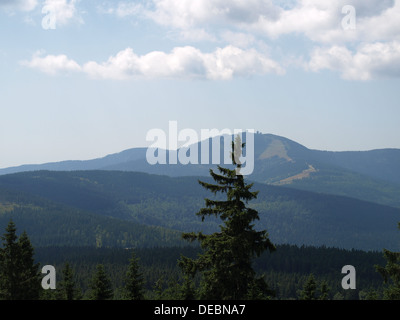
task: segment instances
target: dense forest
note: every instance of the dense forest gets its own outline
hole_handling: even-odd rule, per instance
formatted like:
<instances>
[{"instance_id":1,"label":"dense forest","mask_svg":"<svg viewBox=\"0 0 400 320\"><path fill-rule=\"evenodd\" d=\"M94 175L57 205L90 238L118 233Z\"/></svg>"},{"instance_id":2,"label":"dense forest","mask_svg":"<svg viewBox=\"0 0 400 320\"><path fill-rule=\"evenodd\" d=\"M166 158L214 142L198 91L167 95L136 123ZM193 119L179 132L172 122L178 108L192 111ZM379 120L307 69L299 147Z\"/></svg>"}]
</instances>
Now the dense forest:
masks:
<instances>
[{"instance_id":1,"label":"dense forest","mask_svg":"<svg viewBox=\"0 0 400 320\"><path fill-rule=\"evenodd\" d=\"M241 167L240 156L243 145L238 137L232 145L232 161L236 168L231 169L218 166L218 172L210 170L211 178L196 182L209 193L197 191L191 178L172 178L133 173L82 172L66 173L37 172L27 175L5 176L1 183L8 183L9 188L0 189L0 217L3 224L7 221L0 249L0 300L6 300L266 300L357 300L400 299L400 253L381 247L382 243L374 244L381 250L371 250L373 243L383 239L383 243L395 243L395 235L386 236L388 225L400 218L398 209L348 198L273 187L257 185L263 192L252 190L254 183L248 183L240 173ZM282 234L287 243L276 243L269 230ZM352 249L345 249L339 238L352 234L347 240ZM313 239L320 239L333 245L314 246ZM352 271L345 277L343 270L349 267ZM203 208L200 203L199 194L203 199ZM362 244L369 249L361 251ZM33 231L32 243L29 235Z\"/></svg>"},{"instance_id":2,"label":"dense forest","mask_svg":"<svg viewBox=\"0 0 400 320\"><path fill-rule=\"evenodd\" d=\"M203 222L195 214L202 206L207 193L198 184L198 177L168 177L135 172L97 171L54 172L48 171L39 171L0 176L0 228L4 230L11 216L19 227L29 233L32 242L37 248L50 245L69 246L104 246L127 247L167 245L181 245L180 233L194 231L213 232L218 229L218 220L211 216ZM275 243L319 246L324 245L350 249L380 250L384 247L393 250L400 250L396 225L400 218L400 209L346 197L310 192L288 188L255 183L254 188L259 191L258 197L248 204L259 212L260 220L255 222L259 229L268 228L271 238ZM203 181L210 181L210 177L204 177ZM217 194L214 199L222 199Z\"/></svg>"},{"instance_id":3,"label":"dense forest","mask_svg":"<svg viewBox=\"0 0 400 320\"><path fill-rule=\"evenodd\" d=\"M109 295L106 299L122 300L127 299L126 295L127 277L133 256L136 260L137 278L141 279L140 285L143 293L140 299L161 300L181 300L184 283L184 277L177 262L183 255L190 258L196 257L203 251L198 245L186 246L139 248L120 248L72 247L31 247L32 266L35 266L37 271L46 265L54 266L56 271L56 288L47 290L40 288L37 299L52 300L72 299L77 300L93 300L93 280L96 276L99 266L101 266L108 284ZM393 282L385 282L383 276L376 269L385 267L386 261L383 253L376 251L348 250L322 246L323 247L287 245L278 245L273 253L266 252L252 262L257 273L263 276L271 290L271 294L268 299L279 300L304 299L303 294L310 281L314 281L315 287L313 299L340 300L377 300L386 298L384 293ZM340 271L344 265L353 265L356 270L356 290L344 290L340 284L344 276ZM3 245L0 251L0 272L4 271L4 256L9 234L2 235ZM396 267L395 272L399 272L399 256L394 261ZM67 296L67 282L72 290L73 294ZM37 274L39 280L46 275L39 272ZM0 276L5 279L4 272ZM24 239L29 243L29 238Z\"/></svg>"},{"instance_id":4,"label":"dense forest","mask_svg":"<svg viewBox=\"0 0 400 320\"><path fill-rule=\"evenodd\" d=\"M318 286L325 281L329 286L328 299L348 300L369 299L381 299L385 287L382 276L375 270L374 265L385 266L385 261L381 252L367 252L359 250L347 250L334 248L286 245L279 245L274 253L266 253L254 261L254 267L258 273L265 275L266 281L274 293L270 299L299 299L302 290L310 275L314 275ZM183 282L182 273L177 262L181 255L196 257L200 251L199 247L188 246L184 247L126 249L81 247L49 247L36 249L36 260L42 265L54 265L57 271L57 283L64 281L62 271L67 261L74 272L74 280L79 291L78 299L90 299L90 292L89 283L99 264L103 265L112 283L113 299L123 299L124 279L128 269L129 261L133 252L139 260L140 271L143 275L145 294L145 299L180 299L180 286ZM356 290L344 290L341 286L342 279L345 275L341 273L342 266L351 264L357 271ZM60 289L44 291L44 298L55 299L60 296Z\"/></svg>"}]
</instances>

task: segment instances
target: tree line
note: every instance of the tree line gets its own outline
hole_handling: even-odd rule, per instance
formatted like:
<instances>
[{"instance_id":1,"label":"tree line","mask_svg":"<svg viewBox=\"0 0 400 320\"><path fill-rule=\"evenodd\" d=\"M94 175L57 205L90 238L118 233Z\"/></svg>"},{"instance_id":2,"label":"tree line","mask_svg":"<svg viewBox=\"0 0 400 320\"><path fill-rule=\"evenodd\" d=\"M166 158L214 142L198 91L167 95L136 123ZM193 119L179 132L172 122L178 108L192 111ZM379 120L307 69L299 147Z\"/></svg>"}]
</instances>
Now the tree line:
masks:
<instances>
[{"instance_id":1,"label":"tree line","mask_svg":"<svg viewBox=\"0 0 400 320\"><path fill-rule=\"evenodd\" d=\"M183 233L183 239L200 244L201 251L195 258L181 255L177 262L181 272L180 280L172 280L166 287L161 276L154 285L152 299L172 299L189 300L194 299L245 300L275 299L276 293L267 282L267 275L261 274L255 269L254 261L266 252L274 252L278 249L269 238L267 230L255 230L255 222L260 219L257 210L248 206L248 202L257 198L258 191L251 191L253 184L247 184L240 172L241 168L240 156L244 146L238 136L232 144L231 156L235 169L229 169L218 166L219 174L210 169L210 174L215 183L199 181L200 185L214 194L220 193L226 195L226 200L205 198L205 206L196 214L203 220L211 216L221 219L219 231L209 234L198 232ZM41 291L39 267L33 257L33 248L25 231L18 239L15 225L11 220L2 239L3 243L0 253L0 298L12 300L28 299L32 300L40 298L49 299L50 293ZM400 253L384 250L383 255L387 262L386 266L375 267L387 285L383 293L383 299L400 299ZM140 270L139 261L133 251L124 280L124 285L119 293L121 299L141 300L145 298L144 278ZM89 284L89 294L87 298L94 300L107 300L115 297L111 281L102 264L98 264ZM330 287L326 281L318 283L311 272L298 294L298 299L305 300L328 299ZM73 280L73 271L67 262L62 271L63 279L57 292L52 294L52 298L65 299L81 299L82 295ZM364 298L377 298L377 293L371 291Z\"/></svg>"}]
</instances>

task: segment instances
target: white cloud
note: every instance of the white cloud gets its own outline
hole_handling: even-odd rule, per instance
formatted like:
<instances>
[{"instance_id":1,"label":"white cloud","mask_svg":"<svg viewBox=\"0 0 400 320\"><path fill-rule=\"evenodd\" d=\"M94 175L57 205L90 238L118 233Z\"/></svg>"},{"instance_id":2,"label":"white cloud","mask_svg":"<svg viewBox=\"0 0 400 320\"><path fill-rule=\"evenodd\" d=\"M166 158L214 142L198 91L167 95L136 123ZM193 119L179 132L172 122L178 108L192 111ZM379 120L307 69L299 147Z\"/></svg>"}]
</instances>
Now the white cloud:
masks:
<instances>
[{"instance_id":1,"label":"white cloud","mask_svg":"<svg viewBox=\"0 0 400 320\"><path fill-rule=\"evenodd\" d=\"M219 49L211 53L203 53L199 50L190 46L174 48L171 53L166 53L159 51L154 51L141 56L136 55L131 48L126 49L120 52L115 56L111 57L105 62L100 64L96 62L88 62L83 67L84 71L91 76L96 78L115 79L124 79L132 77L159 78L192 78L221 79L223 80L230 79L236 76L248 76L257 74L274 73L282 74L284 71L277 63L264 55L254 50L244 50L231 46Z\"/></svg>"},{"instance_id":2,"label":"white cloud","mask_svg":"<svg viewBox=\"0 0 400 320\"><path fill-rule=\"evenodd\" d=\"M225 28L236 27L241 24L247 24L256 21L260 14L274 18L278 12L278 7L274 6L270 0L203 0L199 1L187 0L148 0L144 5L133 2L121 2L107 9L103 8L99 11L115 14L119 17L131 16L148 18L160 25L180 30L179 34L183 40L202 41L206 40L214 42L217 38L214 28Z\"/></svg>"},{"instance_id":3,"label":"white cloud","mask_svg":"<svg viewBox=\"0 0 400 320\"><path fill-rule=\"evenodd\" d=\"M52 75L59 74L57 73L74 72L81 71L81 68L78 63L73 60L69 59L66 55L48 55L44 57L40 56L43 54L41 52L37 52L30 61L22 61L21 64L30 68L37 69L42 72Z\"/></svg>"},{"instance_id":4,"label":"white cloud","mask_svg":"<svg viewBox=\"0 0 400 320\"><path fill-rule=\"evenodd\" d=\"M70 21L74 20L80 23L84 23L82 19L79 15L79 13L76 7L77 0L45 0L42 9L42 13L50 13L54 15L55 21L57 26L61 26L65 25Z\"/></svg>"},{"instance_id":5,"label":"white cloud","mask_svg":"<svg viewBox=\"0 0 400 320\"><path fill-rule=\"evenodd\" d=\"M286 35L299 35L307 39L317 47L310 55L310 61L306 63L307 69L314 72L324 69L339 71L344 79L366 80L385 75L400 76L397 71L400 64L396 52L400 38L400 0L337 0L333 1L307 0L165 0L126 1L108 2L108 10L102 4L102 12L113 14L121 18L129 17L146 18L168 29L168 35L179 36L180 40L188 42L205 41L217 43L221 46L209 54L191 46L177 47L170 52L155 51L139 56L130 48L121 51L104 62L90 61L80 66L81 70L93 78L122 79L134 77L157 78L189 78L228 79L238 76L271 73L283 74L284 70L281 65L293 60L296 66L305 59L307 52L296 58L289 52L282 54L280 63L273 60L265 52L262 44ZM79 18L76 8L76 0L45 0L44 5L52 5L57 14L57 23L64 24L73 19ZM352 5L356 11L356 30L343 30L342 21L345 16L341 9L346 5ZM358 48L354 52L349 48Z\"/></svg>"},{"instance_id":6,"label":"white cloud","mask_svg":"<svg viewBox=\"0 0 400 320\"><path fill-rule=\"evenodd\" d=\"M281 9L269 0L204 0L200 1L184 0L153 0L154 8L148 15L160 24L181 28L187 28L197 26L204 23L211 23L215 25L240 24L250 24L256 22L261 15L273 20L277 18Z\"/></svg>"},{"instance_id":7,"label":"white cloud","mask_svg":"<svg viewBox=\"0 0 400 320\"><path fill-rule=\"evenodd\" d=\"M145 15L157 23L173 29L184 30L186 38L190 38L191 31L201 29L205 33L213 35L220 41L237 47L246 48L266 39L277 39L285 35L297 35L304 36L319 47L323 45L324 49L320 48L311 53L311 59L307 65L308 69L314 71L326 69L339 71L344 79L361 80L367 80L383 76L400 76L398 71L400 64L397 52L400 39L400 0L340 0L332 1L310 0L291 0L287 1L263 0L204 0L200 1L184 0L151 0L153 6L147 9ZM343 27L342 22L348 13L341 11L348 4L356 10L354 18L355 30L347 30ZM349 47L357 47L357 51L353 53Z\"/></svg>"},{"instance_id":8,"label":"white cloud","mask_svg":"<svg viewBox=\"0 0 400 320\"><path fill-rule=\"evenodd\" d=\"M279 64L266 56L258 52L254 49L243 50L232 46L228 46L224 48L218 48L214 53L205 55L205 62L207 69L208 78L215 79L229 79L235 76L242 76L244 77L252 75L272 73L283 74L284 72L283 68L279 66Z\"/></svg>"},{"instance_id":9,"label":"white cloud","mask_svg":"<svg viewBox=\"0 0 400 320\"><path fill-rule=\"evenodd\" d=\"M319 48L315 49L311 56L311 59L308 65L309 69L314 72L326 69L335 71L339 71L344 79L353 80L370 80L375 78L388 77L400 77L400 42L396 41L385 43L380 42L372 43L367 43L360 45L355 53L343 46L333 46L329 48Z\"/></svg>"},{"instance_id":10,"label":"white cloud","mask_svg":"<svg viewBox=\"0 0 400 320\"><path fill-rule=\"evenodd\" d=\"M302 34L313 41L323 43L344 43L350 41L381 41L387 38L392 39L400 35L400 0L340 0L332 1L310 0L285 1L263 0L203 0L199 1L187 0L150 0L151 6L143 7L139 10L135 10L135 14L139 14L147 17L159 24L168 27L183 30L187 36L191 30L201 30L210 34L228 30L235 32L253 33L259 37L266 37L274 39L286 34ZM347 5L351 5L356 9L357 27L356 32L347 32L342 28L341 21L346 16L342 12L342 8Z\"/></svg>"},{"instance_id":11,"label":"white cloud","mask_svg":"<svg viewBox=\"0 0 400 320\"><path fill-rule=\"evenodd\" d=\"M331 1L309 0L299 0L286 9L282 4L273 3L269 1L255 0L247 9L247 15L237 16L239 19L235 21L224 16L223 21L232 22L231 28L236 28L262 36L275 39L283 35L292 34L304 35L312 41L320 43L343 43L357 41L380 41L384 39L392 39L400 36L400 0L343 0ZM342 27L342 21L346 15L341 9L347 5L351 5L355 8L357 26L355 32L349 32ZM190 17L190 11L185 14L181 13L187 21L199 21ZM269 14L259 9L263 3ZM232 6L228 6L224 13L232 12ZM208 23L212 22L211 14ZM171 7L168 12L174 12ZM232 3L237 3L243 1L234 1ZM167 0L174 3L174 0ZM252 17L251 19L245 17Z\"/></svg>"},{"instance_id":12,"label":"white cloud","mask_svg":"<svg viewBox=\"0 0 400 320\"><path fill-rule=\"evenodd\" d=\"M362 40L367 41L383 41L400 40L400 1L396 0L393 6L387 8L381 11L380 14L364 18L360 18L357 25L357 28L362 36Z\"/></svg>"},{"instance_id":13,"label":"white cloud","mask_svg":"<svg viewBox=\"0 0 400 320\"><path fill-rule=\"evenodd\" d=\"M42 58L39 53L34 55L31 61L26 61L21 64L49 74L72 71L83 72L92 78L121 80L133 78L144 78L153 79L164 78L226 80L236 77L245 77L254 75L272 73L283 74L285 70L267 56L253 49L245 50L231 46L220 48L210 53L203 53L198 49L190 46L174 48L170 53L155 51L139 56L130 48L120 51L105 62L101 63L90 61L81 66L73 60L64 55L48 55Z\"/></svg>"}]
</instances>

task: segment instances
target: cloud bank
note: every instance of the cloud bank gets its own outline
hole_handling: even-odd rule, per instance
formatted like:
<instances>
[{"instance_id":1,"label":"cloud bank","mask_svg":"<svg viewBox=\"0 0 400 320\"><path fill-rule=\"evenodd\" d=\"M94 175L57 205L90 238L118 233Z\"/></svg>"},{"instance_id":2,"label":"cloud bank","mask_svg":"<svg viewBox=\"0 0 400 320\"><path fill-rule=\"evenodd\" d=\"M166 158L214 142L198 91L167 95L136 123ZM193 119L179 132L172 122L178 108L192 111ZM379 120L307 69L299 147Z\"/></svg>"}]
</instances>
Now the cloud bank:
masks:
<instances>
[{"instance_id":1,"label":"cloud bank","mask_svg":"<svg viewBox=\"0 0 400 320\"><path fill-rule=\"evenodd\" d=\"M244 50L233 46L218 48L210 53L204 53L191 46L175 47L170 53L155 51L139 56L130 48L121 51L104 62L100 63L94 61L90 61L81 65L64 55L44 55L39 52L34 55L30 61L23 61L22 65L53 75L61 73L80 72L96 79L106 79L123 80L133 78L145 78L149 79L160 78L198 79L227 80L237 77L245 77L270 73L283 74L284 70L281 66L266 55L260 53L253 49Z\"/></svg>"},{"instance_id":2,"label":"cloud bank","mask_svg":"<svg viewBox=\"0 0 400 320\"><path fill-rule=\"evenodd\" d=\"M110 1L107 8L100 12L115 15L118 19L141 18L163 27L167 33L172 31L179 35L181 41L188 40L192 43L214 43L220 46L208 54L193 46L175 47L171 52L155 51L139 56L130 48L122 50L104 62L90 61L81 65L64 56L33 57L26 65L48 73L55 74L66 71L83 72L93 78L112 79L125 79L134 77L155 78L195 78L215 80L269 73L282 74L286 71L282 67L285 57L273 58L267 54L260 43L271 47L277 39L292 36L312 44L313 50L304 52L302 67L309 72L328 70L339 73L345 80L369 80L382 77L400 77L399 57L400 29L400 0L340 0L332 1L310 0L289 0L285 1L271 0L146 0L141 1ZM76 15L75 0L45 0L45 4L57 5L60 23L66 22ZM348 29L344 28L344 19L354 19L354 28ZM32 6L37 1L31 0L20 1L15 2L26 7ZM354 16L349 17L350 12L342 9L349 6L354 9Z\"/></svg>"}]
</instances>

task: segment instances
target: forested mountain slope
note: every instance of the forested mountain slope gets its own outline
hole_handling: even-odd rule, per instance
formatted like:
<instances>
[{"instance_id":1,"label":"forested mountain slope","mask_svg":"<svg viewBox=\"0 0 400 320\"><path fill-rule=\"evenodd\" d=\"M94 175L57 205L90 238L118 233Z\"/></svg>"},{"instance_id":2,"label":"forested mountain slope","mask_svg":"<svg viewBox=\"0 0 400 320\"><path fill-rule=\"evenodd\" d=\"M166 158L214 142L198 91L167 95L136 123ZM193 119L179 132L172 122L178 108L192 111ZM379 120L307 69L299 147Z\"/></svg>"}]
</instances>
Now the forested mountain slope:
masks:
<instances>
[{"instance_id":1,"label":"forested mountain slope","mask_svg":"<svg viewBox=\"0 0 400 320\"><path fill-rule=\"evenodd\" d=\"M162 233L168 231L159 240L161 246L166 238L173 242L179 238L179 233L200 230L207 232L218 230L219 221L207 218L204 223L194 214L203 206L205 197L212 197L198 183L196 177L170 177L131 172L107 171L81 171L61 172L39 171L0 176L0 187L3 191L0 198L0 216L3 225L10 216L17 218L21 216L19 224L41 231L38 237L46 238L45 245L53 245L46 228L58 229L61 235L54 235L54 242L71 241L83 226L91 226L92 244L97 230L109 230L114 225L115 233L108 231L114 242L125 247L124 234L138 227L142 231L148 230L140 226L156 227ZM273 242L294 244L319 245L370 250L380 250L384 247L392 250L399 248L399 237L397 224L400 219L400 209L341 196L336 196L256 183L252 188L259 191L258 198L249 204L260 212L260 220L257 224L258 229L267 229ZM154 243L159 235L153 233L149 242ZM45 219L33 218L35 214L39 217L47 217L52 223L45 223ZM38 221L43 221L40 227L33 227ZM78 218L88 220L85 222L77 222ZM102 245L107 246L105 241L103 236ZM210 178L202 177L204 181Z\"/></svg>"},{"instance_id":2,"label":"forested mountain slope","mask_svg":"<svg viewBox=\"0 0 400 320\"><path fill-rule=\"evenodd\" d=\"M248 179L269 184L282 185L299 189L341 195L345 195L355 198L400 208L400 149L382 149L366 151L354 151L336 152L310 149L290 139L270 134L264 134L256 133L254 137L254 170ZM198 156L197 164L170 164L168 150L166 154L166 164L149 164L146 157L147 148L134 148L93 160L79 161L66 161L36 165L26 165L0 169L0 175L27 171L42 170L62 171L85 170L108 170L142 172L172 176L207 176L210 168L217 168L211 162L213 146L217 146L220 158L220 163L225 166L223 155L224 151L224 137L219 137L219 150L215 140L209 139L208 148L202 149L203 142L196 143L188 150L197 150ZM202 162L202 154L203 150L208 150L209 163ZM250 143L247 152L252 152Z\"/></svg>"}]
</instances>

